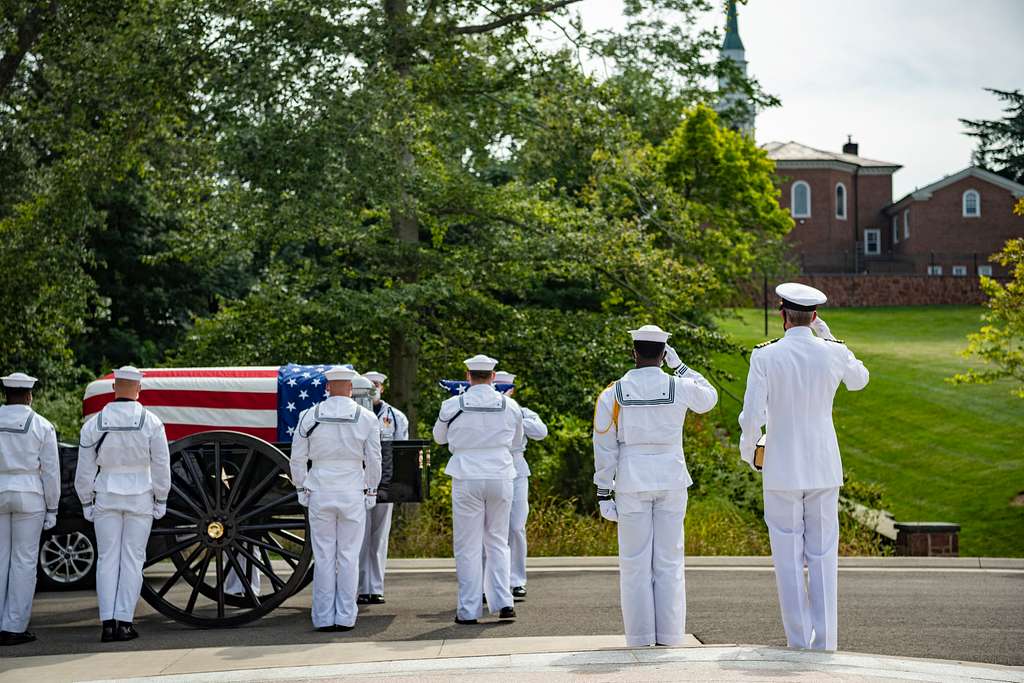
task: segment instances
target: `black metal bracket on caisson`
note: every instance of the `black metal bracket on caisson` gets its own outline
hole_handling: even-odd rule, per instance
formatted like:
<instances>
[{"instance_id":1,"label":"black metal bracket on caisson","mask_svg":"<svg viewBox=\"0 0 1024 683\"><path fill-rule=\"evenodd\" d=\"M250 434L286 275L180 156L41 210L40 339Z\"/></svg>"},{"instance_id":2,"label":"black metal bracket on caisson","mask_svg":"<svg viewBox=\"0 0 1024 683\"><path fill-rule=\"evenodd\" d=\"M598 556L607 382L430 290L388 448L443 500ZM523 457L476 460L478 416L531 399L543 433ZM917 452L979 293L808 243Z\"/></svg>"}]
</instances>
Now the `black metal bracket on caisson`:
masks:
<instances>
[{"instance_id":1,"label":"black metal bracket on caisson","mask_svg":"<svg viewBox=\"0 0 1024 683\"><path fill-rule=\"evenodd\" d=\"M143 598L160 613L181 623L204 628L234 627L262 617L307 585L311 579L312 550L305 507L300 506L290 477L287 457L276 446L247 434L225 431L213 431L188 436L171 444L171 488L165 517L154 522L147 553Z\"/></svg>"}]
</instances>

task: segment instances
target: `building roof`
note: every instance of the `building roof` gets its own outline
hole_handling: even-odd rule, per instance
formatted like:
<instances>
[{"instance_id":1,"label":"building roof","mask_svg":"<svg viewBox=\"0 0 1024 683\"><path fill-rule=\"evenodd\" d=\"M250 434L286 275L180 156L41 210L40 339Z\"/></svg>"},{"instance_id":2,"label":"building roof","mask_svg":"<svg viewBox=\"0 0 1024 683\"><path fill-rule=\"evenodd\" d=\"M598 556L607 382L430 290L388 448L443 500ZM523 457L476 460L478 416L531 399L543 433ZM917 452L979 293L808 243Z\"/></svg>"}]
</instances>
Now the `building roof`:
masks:
<instances>
[{"instance_id":1,"label":"building roof","mask_svg":"<svg viewBox=\"0 0 1024 683\"><path fill-rule=\"evenodd\" d=\"M925 201L931 198L933 193L968 177L974 177L982 181L995 185L1008 191L1016 198L1024 196L1024 185L987 170L981 167L972 165L956 173L946 176L931 184L913 191L891 205L893 207L909 199L920 201Z\"/></svg>"},{"instance_id":2,"label":"building roof","mask_svg":"<svg viewBox=\"0 0 1024 683\"><path fill-rule=\"evenodd\" d=\"M739 35L737 13L735 0L729 0L727 8L727 22L725 38L722 47L723 50L744 50L744 46Z\"/></svg>"},{"instance_id":3,"label":"building roof","mask_svg":"<svg viewBox=\"0 0 1024 683\"><path fill-rule=\"evenodd\" d=\"M804 162L821 162L853 166L874 169L890 169L894 171L903 166L890 162L870 159L852 154L822 150L810 147L793 141L788 142L769 142L763 146L769 157L781 165L792 167L798 167Z\"/></svg>"}]
</instances>

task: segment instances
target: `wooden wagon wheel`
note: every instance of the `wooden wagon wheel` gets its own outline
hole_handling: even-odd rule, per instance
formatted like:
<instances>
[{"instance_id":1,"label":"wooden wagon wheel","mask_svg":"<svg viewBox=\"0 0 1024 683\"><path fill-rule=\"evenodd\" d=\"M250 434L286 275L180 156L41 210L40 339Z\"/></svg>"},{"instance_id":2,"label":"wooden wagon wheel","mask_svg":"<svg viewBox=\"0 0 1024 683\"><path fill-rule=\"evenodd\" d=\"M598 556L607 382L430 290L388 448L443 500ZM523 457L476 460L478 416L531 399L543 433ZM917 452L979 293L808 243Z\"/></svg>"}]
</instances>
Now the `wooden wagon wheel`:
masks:
<instances>
[{"instance_id":1,"label":"wooden wagon wheel","mask_svg":"<svg viewBox=\"0 0 1024 683\"><path fill-rule=\"evenodd\" d=\"M298 504L288 471L288 460L276 447L255 437L237 432L217 431L192 435L171 444L171 489L165 518L154 522L145 562L147 579L143 587L142 597L159 612L181 623L207 628L234 627L262 617L310 582L312 555L306 511ZM236 595L228 591L227 577L232 571L238 578ZM253 589L252 573L258 576L259 591Z\"/></svg>"}]
</instances>

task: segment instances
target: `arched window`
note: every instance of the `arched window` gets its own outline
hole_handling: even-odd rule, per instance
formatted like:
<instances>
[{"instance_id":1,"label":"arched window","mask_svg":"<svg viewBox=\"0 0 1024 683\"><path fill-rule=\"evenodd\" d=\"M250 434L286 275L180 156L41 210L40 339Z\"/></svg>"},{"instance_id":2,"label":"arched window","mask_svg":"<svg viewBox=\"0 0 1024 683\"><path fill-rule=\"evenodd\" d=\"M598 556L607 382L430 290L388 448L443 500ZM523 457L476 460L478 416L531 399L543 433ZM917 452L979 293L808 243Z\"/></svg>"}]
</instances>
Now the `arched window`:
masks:
<instances>
[{"instance_id":1,"label":"arched window","mask_svg":"<svg viewBox=\"0 0 1024 683\"><path fill-rule=\"evenodd\" d=\"M847 216L847 195L845 186L841 183L837 183L835 191L836 209L836 218L845 220Z\"/></svg>"},{"instance_id":2,"label":"arched window","mask_svg":"<svg viewBox=\"0 0 1024 683\"><path fill-rule=\"evenodd\" d=\"M963 193L962 198L962 215L965 217L980 217L980 195L976 190L970 189Z\"/></svg>"},{"instance_id":3,"label":"arched window","mask_svg":"<svg viewBox=\"0 0 1024 683\"><path fill-rule=\"evenodd\" d=\"M793 217L800 218L810 217L811 213L811 190L808 183L802 180L794 182L791 192L791 212Z\"/></svg>"},{"instance_id":4,"label":"arched window","mask_svg":"<svg viewBox=\"0 0 1024 683\"><path fill-rule=\"evenodd\" d=\"M904 210L903 217L904 239L908 239L910 236L910 208Z\"/></svg>"}]
</instances>

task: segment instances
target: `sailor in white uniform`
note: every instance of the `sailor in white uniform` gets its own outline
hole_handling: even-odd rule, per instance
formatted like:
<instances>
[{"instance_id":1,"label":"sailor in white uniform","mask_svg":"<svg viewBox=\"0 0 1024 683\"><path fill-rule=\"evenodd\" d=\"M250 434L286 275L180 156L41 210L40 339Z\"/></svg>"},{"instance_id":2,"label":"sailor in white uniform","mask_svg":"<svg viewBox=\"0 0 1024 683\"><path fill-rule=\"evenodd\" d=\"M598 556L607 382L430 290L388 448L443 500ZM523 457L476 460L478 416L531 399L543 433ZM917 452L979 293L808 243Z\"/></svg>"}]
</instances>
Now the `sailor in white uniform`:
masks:
<instances>
[{"instance_id":1,"label":"sailor in white uniform","mask_svg":"<svg viewBox=\"0 0 1024 683\"><path fill-rule=\"evenodd\" d=\"M531 472L524 456L528 440L543 440L548 434L547 426L537 413L520 405L523 415L523 441L513 448L513 459L516 475L513 485L513 498L510 516L509 541L510 555L510 577L511 591L514 598L525 599L527 578L526 573L527 544L526 527L529 511L529 479ZM514 385L504 393L510 397L514 395L516 375L505 371L497 371L495 383Z\"/></svg>"},{"instance_id":2,"label":"sailor in white uniform","mask_svg":"<svg viewBox=\"0 0 1024 683\"><path fill-rule=\"evenodd\" d=\"M751 355L743 409L739 419L741 430L740 457L754 468L755 448L766 426L763 477L765 519L769 532L783 623L790 647L832 650L837 649L838 494L844 478L832 413L833 398L841 382L852 392L866 387L870 376L867 369L842 342L834 339L815 309L827 300L819 290L795 282L778 285L785 337L760 344ZM809 573L809 587L805 581L804 564Z\"/></svg>"},{"instance_id":3,"label":"sailor in white uniform","mask_svg":"<svg viewBox=\"0 0 1024 683\"><path fill-rule=\"evenodd\" d=\"M394 504L390 502L380 502L367 513L365 536L360 554L359 604L384 604L384 580L390 531ZM375 370L362 375L373 383L375 390L373 402L373 410L380 423L382 441L392 441L407 440L409 436L409 423L405 414L382 399L383 386L387 379L386 375Z\"/></svg>"},{"instance_id":4,"label":"sailor in white uniform","mask_svg":"<svg viewBox=\"0 0 1024 683\"><path fill-rule=\"evenodd\" d=\"M53 425L31 408L33 387L38 380L18 371L2 378L5 403L0 409L0 645L15 645L34 641L36 637L28 629L36 583L38 554L42 530L55 527L60 493L60 469L56 435Z\"/></svg>"},{"instance_id":5,"label":"sailor in white uniform","mask_svg":"<svg viewBox=\"0 0 1024 683\"><path fill-rule=\"evenodd\" d=\"M335 366L325 372L330 397L300 414L291 450L290 471L301 504L308 506L314 557L312 620L315 629L324 632L353 630L358 616L357 595L359 554L364 535L366 511L374 507L381 474L381 447L379 422L371 411L357 404L351 397L355 370Z\"/></svg>"},{"instance_id":6,"label":"sailor in white uniform","mask_svg":"<svg viewBox=\"0 0 1024 683\"><path fill-rule=\"evenodd\" d=\"M621 607L628 646L679 645L684 639L686 610L684 572L684 521L687 503L687 489L692 482L686 466L683 448L683 427L687 410L705 414L717 404L717 392L700 373L684 365L667 341L670 334L651 324L631 331L635 367L601 393L596 404L594 422L595 481L602 516L618 523ZM669 376L660 369L665 362L675 373Z\"/></svg>"},{"instance_id":7,"label":"sailor in white uniform","mask_svg":"<svg viewBox=\"0 0 1024 683\"><path fill-rule=\"evenodd\" d=\"M448 444L452 454L444 471L452 478L452 505L455 559L459 591L455 622L459 624L475 624L482 614L482 594L485 589L488 609L504 620L516 617L510 587L510 560L508 536L515 472L512 451L523 440L523 419L521 409L513 399L497 392L493 386L496 360L483 355L477 355L465 361L470 386L464 393L443 402L433 429L433 437L438 444ZM483 581L483 560L486 553L488 581Z\"/></svg>"},{"instance_id":8,"label":"sailor in white uniform","mask_svg":"<svg viewBox=\"0 0 1024 683\"><path fill-rule=\"evenodd\" d=\"M98 548L96 580L103 642L131 640L139 636L132 624L142 585L147 544L153 520L164 517L170 484L169 452L163 422L138 401L143 373L132 366L125 366L114 371L114 400L86 422L81 431L75 486L86 520L94 522Z\"/></svg>"}]
</instances>

